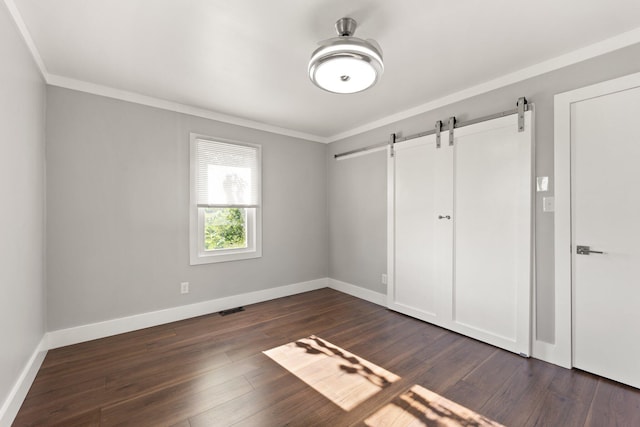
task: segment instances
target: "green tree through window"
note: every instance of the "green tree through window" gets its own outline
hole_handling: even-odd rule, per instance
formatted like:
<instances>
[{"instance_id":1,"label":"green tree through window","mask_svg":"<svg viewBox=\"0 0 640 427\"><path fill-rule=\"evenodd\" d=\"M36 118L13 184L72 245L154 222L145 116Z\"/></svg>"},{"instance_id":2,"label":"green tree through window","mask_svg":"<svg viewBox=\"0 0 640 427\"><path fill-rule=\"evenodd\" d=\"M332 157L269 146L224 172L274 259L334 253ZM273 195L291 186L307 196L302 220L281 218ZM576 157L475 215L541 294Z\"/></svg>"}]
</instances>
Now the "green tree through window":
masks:
<instances>
[{"instance_id":1,"label":"green tree through window","mask_svg":"<svg viewBox=\"0 0 640 427\"><path fill-rule=\"evenodd\" d=\"M246 211L242 208L205 208L204 213L205 251L215 250L245 248L247 247L246 232Z\"/></svg>"}]
</instances>

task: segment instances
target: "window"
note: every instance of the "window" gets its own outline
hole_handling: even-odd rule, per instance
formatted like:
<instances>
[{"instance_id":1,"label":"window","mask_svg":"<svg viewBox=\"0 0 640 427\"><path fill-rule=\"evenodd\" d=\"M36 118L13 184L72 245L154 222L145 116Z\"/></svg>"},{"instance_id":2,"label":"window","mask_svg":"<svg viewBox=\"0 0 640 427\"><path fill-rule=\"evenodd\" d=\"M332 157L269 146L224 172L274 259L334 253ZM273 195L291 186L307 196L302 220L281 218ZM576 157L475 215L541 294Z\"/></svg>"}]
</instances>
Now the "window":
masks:
<instances>
[{"instance_id":1,"label":"window","mask_svg":"<svg viewBox=\"0 0 640 427\"><path fill-rule=\"evenodd\" d=\"M190 143L190 265L256 258L261 256L261 148L257 145L238 143L209 138L201 135L191 134Z\"/></svg>"}]
</instances>

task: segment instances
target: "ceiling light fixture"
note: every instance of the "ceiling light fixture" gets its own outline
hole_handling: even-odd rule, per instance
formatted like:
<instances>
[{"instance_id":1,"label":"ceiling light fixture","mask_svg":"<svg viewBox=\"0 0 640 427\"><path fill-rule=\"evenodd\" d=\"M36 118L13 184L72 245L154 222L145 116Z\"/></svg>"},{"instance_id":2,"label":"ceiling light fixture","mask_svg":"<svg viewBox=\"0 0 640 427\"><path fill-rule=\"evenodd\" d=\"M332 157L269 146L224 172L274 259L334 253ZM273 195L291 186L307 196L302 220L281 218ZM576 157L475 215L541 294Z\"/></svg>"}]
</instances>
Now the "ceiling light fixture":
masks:
<instances>
[{"instance_id":1,"label":"ceiling light fixture","mask_svg":"<svg viewBox=\"0 0 640 427\"><path fill-rule=\"evenodd\" d=\"M384 69L382 57L382 50L374 40L364 40L353 36L357 25L354 19L346 17L337 21L335 25L338 36L319 43L320 47L313 52L308 67L309 77L314 84L323 89L335 93L354 93L362 91L374 85L383 73Z\"/></svg>"}]
</instances>

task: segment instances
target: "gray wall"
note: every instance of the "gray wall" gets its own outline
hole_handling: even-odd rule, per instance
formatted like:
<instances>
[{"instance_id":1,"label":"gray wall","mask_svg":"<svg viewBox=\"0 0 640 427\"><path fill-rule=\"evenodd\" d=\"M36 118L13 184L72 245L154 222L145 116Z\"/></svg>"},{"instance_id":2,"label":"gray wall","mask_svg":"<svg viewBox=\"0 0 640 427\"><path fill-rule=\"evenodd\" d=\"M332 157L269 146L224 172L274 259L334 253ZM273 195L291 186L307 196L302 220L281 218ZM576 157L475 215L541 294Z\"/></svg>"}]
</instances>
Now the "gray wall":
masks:
<instances>
[{"instance_id":1,"label":"gray wall","mask_svg":"<svg viewBox=\"0 0 640 427\"><path fill-rule=\"evenodd\" d=\"M48 329L54 330L325 277L328 271L328 259L325 145L55 87L49 87L47 93L47 231ZM263 145L263 257L257 259L193 266L189 265L189 132ZM190 281L191 293L184 295L179 294L179 282Z\"/></svg>"},{"instance_id":2,"label":"gray wall","mask_svg":"<svg viewBox=\"0 0 640 427\"><path fill-rule=\"evenodd\" d=\"M0 215L0 287L2 291L0 299L0 376L0 407L36 348L44 333L44 234L44 107L45 85L3 2L0 6L0 57L2 61L0 68L0 199L2 203Z\"/></svg>"},{"instance_id":3,"label":"gray wall","mask_svg":"<svg viewBox=\"0 0 640 427\"><path fill-rule=\"evenodd\" d=\"M551 192L536 194L536 269L537 281L535 290L538 340L554 343L554 253L553 236L554 226L553 213L542 213L542 196L553 196L553 98L555 94L640 71L640 44L618 51L441 108L331 144L328 151L328 179L330 234L329 252L330 256L329 277L380 292L386 292L386 286L380 284L380 274L386 271L386 154L378 152L364 157L333 161L334 154L375 143L387 141L391 132L408 135L432 128L436 120L445 120L452 115L461 121L514 108L518 97L523 96L535 104L536 175L551 177Z\"/></svg>"}]
</instances>

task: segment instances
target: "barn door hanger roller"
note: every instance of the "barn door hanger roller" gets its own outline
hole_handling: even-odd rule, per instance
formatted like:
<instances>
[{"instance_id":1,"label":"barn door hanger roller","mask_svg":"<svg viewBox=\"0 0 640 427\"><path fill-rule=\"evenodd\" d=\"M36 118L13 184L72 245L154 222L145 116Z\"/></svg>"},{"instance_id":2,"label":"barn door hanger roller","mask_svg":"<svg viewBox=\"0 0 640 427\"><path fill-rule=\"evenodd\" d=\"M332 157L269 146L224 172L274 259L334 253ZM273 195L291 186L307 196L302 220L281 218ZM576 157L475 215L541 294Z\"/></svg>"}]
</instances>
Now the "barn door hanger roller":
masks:
<instances>
[{"instance_id":1,"label":"barn door hanger roller","mask_svg":"<svg viewBox=\"0 0 640 427\"><path fill-rule=\"evenodd\" d=\"M436 121L435 128L407 136L398 137L393 133L388 142L383 142L341 153L334 154L334 158L338 159L374 150L378 150L386 146L391 146L390 154L392 158L394 155L394 148L395 144L430 135L436 135L436 147L441 149L441 133L444 129L449 131L449 145L453 145L455 141L454 134L454 129L461 128L486 121L517 114L517 124L519 132L525 132L525 112L533 110L533 104L529 104L525 97L520 97L517 101L516 108L509 110L465 121L458 121L455 116L449 117L447 124L449 129L445 129L443 121Z\"/></svg>"}]
</instances>

